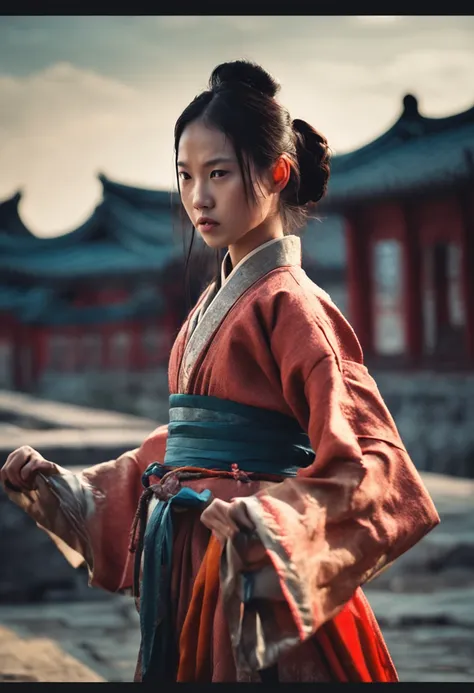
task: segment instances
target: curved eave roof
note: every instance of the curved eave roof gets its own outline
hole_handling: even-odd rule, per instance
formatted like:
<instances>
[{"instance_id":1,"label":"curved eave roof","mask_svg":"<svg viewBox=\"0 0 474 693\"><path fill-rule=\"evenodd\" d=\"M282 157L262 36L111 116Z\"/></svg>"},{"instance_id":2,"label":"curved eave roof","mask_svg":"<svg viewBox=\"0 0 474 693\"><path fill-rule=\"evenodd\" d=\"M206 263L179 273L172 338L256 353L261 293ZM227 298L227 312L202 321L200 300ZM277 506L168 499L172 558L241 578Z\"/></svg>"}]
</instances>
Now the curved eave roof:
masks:
<instances>
[{"instance_id":1,"label":"curved eave roof","mask_svg":"<svg viewBox=\"0 0 474 693\"><path fill-rule=\"evenodd\" d=\"M90 217L79 227L68 233L55 237L39 237L35 235L24 226L26 232L22 234L15 234L13 225L6 225L0 213L0 253L24 254L33 253L40 251L48 252L52 249L69 247L85 241L92 240L99 234L103 224L102 213L102 205L98 205ZM22 223L17 210L18 220ZM11 201L7 201L1 204L6 204Z\"/></svg>"},{"instance_id":2,"label":"curved eave roof","mask_svg":"<svg viewBox=\"0 0 474 693\"><path fill-rule=\"evenodd\" d=\"M324 209L340 208L367 198L405 194L417 190L452 184L466 179L473 174L472 162L474 158L474 107L462 113L444 118L426 118L418 113L416 99L408 95L404 100L405 110L395 124L383 135L367 145L353 152L334 157L327 196L319 206Z\"/></svg>"},{"instance_id":3,"label":"curved eave roof","mask_svg":"<svg viewBox=\"0 0 474 693\"><path fill-rule=\"evenodd\" d=\"M0 252L24 253L68 247L89 242L108 240L121 246L137 248L150 245L173 243L173 231L170 220L171 196L169 192L141 189L116 183L99 174L103 189L103 199L96 207L90 217L80 227L56 237L41 238L34 235L22 221L18 209L21 193L17 193L11 198L0 204Z\"/></svg>"},{"instance_id":4,"label":"curved eave roof","mask_svg":"<svg viewBox=\"0 0 474 693\"><path fill-rule=\"evenodd\" d=\"M31 239L35 238L31 232L22 221L18 210L18 206L22 196L21 191L17 191L12 197L0 202L0 229L3 233L7 234L13 238L26 239Z\"/></svg>"},{"instance_id":5,"label":"curved eave roof","mask_svg":"<svg viewBox=\"0 0 474 693\"><path fill-rule=\"evenodd\" d=\"M149 207L153 209L169 209L172 203L177 203L178 199L177 195L172 195L170 191L155 190L131 186L115 182L107 178L104 174L100 173L98 178L102 184L104 199L110 196L117 197L130 204L142 207Z\"/></svg>"},{"instance_id":6,"label":"curved eave roof","mask_svg":"<svg viewBox=\"0 0 474 693\"><path fill-rule=\"evenodd\" d=\"M180 254L180 248L174 245L163 246L157 245L148 247L146 253L138 252L109 243L102 243L96 242L91 249L90 244L61 248L57 247L46 251L13 256L0 253L0 272L4 275L21 275L39 279L48 279L91 278L95 276L104 276L134 274L138 272L147 272L160 271Z\"/></svg>"},{"instance_id":7,"label":"curved eave roof","mask_svg":"<svg viewBox=\"0 0 474 693\"><path fill-rule=\"evenodd\" d=\"M162 313L164 305L163 296L156 295L139 294L123 303L114 305L78 307L72 305L61 299L49 288L36 287L32 289L24 290L6 287L0 287L0 312L8 312L14 314L17 320L23 324L31 324L71 326L90 324L100 324L104 323L155 317Z\"/></svg>"}]
</instances>

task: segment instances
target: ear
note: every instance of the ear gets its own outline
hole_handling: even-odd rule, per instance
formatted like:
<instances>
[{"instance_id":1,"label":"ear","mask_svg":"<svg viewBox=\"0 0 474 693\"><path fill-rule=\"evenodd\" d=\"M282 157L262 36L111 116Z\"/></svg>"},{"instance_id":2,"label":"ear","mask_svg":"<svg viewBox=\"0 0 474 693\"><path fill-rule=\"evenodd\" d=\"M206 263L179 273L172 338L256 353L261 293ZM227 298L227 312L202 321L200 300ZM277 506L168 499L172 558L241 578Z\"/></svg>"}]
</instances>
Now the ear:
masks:
<instances>
[{"instance_id":1,"label":"ear","mask_svg":"<svg viewBox=\"0 0 474 693\"><path fill-rule=\"evenodd\" d=\"M289 180L291 172L291 163L288 157L284 154L282 154L275 163L272 169L272 181L274 188L274 192L281 192L286 186Z\"/></svg>"}]
</instances>

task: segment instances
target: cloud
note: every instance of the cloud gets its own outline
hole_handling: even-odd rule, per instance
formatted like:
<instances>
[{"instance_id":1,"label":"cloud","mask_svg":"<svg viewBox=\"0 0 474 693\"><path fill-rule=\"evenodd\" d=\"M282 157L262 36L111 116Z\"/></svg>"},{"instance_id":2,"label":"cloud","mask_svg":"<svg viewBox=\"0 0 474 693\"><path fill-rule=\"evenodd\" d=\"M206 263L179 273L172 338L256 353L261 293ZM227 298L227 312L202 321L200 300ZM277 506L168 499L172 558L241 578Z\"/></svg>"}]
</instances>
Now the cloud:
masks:
<instances>
[{"instance_id":1,"label":"cloud","mask_svg":"<svg viewBox=\"0 0 474 693\"><path fill-rule=\"evenodd\" d=\"M350 19L358 23L364 24L375 28L379 28L384 25L390 25L400 21L404 19L404 16L378 16L365 15L361 16L355 16Z\"/></svg>"},{"instance_id":2,"label":"cloud","mask_svg":"<svg viewBox=\"0 0 474 693\"><path fill-rule=\"evenodd\" d=\"M96 113L106 113L131 101L135 94L134 89L115 80L109 79L88 70L81 70L68 63L60 62L40 72L32 74L24 78L14 78L7 75L0 75L0 92L2 99L2 109L1 118L2 126L11 129L25 128L22 134L40 135L35 127L36 123L47 129L54 124L54 128L68 126L78 119L86 126L92 103ZM31 131L26 131L26 126L32 126Z\"/></svg>"},{"instance_id":3,"label":"cloud","mask_svg":"<svg viewBox=\"0 0 474 693\"><path fill-rule=\"evenodd\" d=\"M400 53L387 68L384 74L385 79L384 90L390 90L394 93L413 92L419 95L421 101L420 108L427 115L434 117L446 115L474 105L474 89L472 77L472 65L473 55L472 51L462 50L449 50L420 49L404 53Z\"/></svg>"},{"instance_id":4,"label":"cloud","mask_svg":"<svg viewBox=\"0 0 474 693\"><path fill-rule=\"evenodd\" d=\"M464 50L452 51L446 50L419 49L398 53L371 65L362 62L326 59L300 61L299 73L304 75L304 83L297 80L284 80L280 99L290 107L292 115L305 119L326 134L336 153L342 153L366 144L389 128L401 114L403 95L413 93L418 97L420 112L428 117L440 117L462 111L474 105L474 89L472 83L472 51ZM286 67L281 63L282 74Z\"/></svg>"},{"instance_id":5,"label":"cloud","mask_svg":"<svg viewBox=\"0 0 474 693\"><path fill-rule=\"evenodd\" d=\"M163 16L159 17L159 24L169 30L193 28L203 20L203 17L199 16Z\"/></svg>"},{"instance_id":6,"label":"cloud","mask_svg":"<svg viewBox=\"0 0 474 693\"><path fill-rule=\"evenodd\" d=\"M456 110L460 103L474 101L474 88L472 84L472 67L473 51L465 50L420 49L401 51L392 55L387 59L381 59L370 66L366 64L349 60L334 61L329 59L316 61L307 61L300 65L300 69L306 75L308 82L318 85L322 93L332 95L344 89L345 98L352 98L358 94L362 102L366 92L377 90L381 93L390 93L394 95L412 90L430 94L439 93L444 94L442 108ZM433 103L429 106L433 111Z\"/></svg>"},{"instance_id":7,"label":"cloud","mask_svg":"<svg viewBox=\"0 0 474 693\"><path fill-rule=\"evenodd\" d=\"M59 233L75 226L88 216L101 193L95 175L100 169L112 178L140 186L168 188L173 182L172 137L176 116L205 85L212 70L221 61L245 57L259 62L282 82L281 99L293 117L305 118L326 135L337 154L359 147L385 131L400 116L402 95L413 91L419 98L421 112L434 117L465 110L474 103L472 75L474 19L450 17L407 17L392 19L381 26L356 17L149 17L66 17L8 18L0 29L0 121L0 200L21 187L26 192L20 208L27 224L40 233ZM8 32L25 37L19 49L3 41ZM36 44L27 43L28 34L36 37Z\"/></svg>"},{"instance_id":8,"label":"cloud","mask_svg":"<svg viewBox=\"0 0 474 693\"><path fill-rule=\"evenodd\" d=\"M0 130L4 144L0 150L0 196L5 197L21 187L25 192L21 211L26 223L41 234L58 233L79 224L90 212L94 203L99 199L100 187L94 175L100 170L123 180L156 186L169 184L172 158L172 129L176 112L156 90L147 91L133 88L120 82L63 62L25 78L0 77L0 99L5 106L0 113Z\"/></svg>"}]
</instances>

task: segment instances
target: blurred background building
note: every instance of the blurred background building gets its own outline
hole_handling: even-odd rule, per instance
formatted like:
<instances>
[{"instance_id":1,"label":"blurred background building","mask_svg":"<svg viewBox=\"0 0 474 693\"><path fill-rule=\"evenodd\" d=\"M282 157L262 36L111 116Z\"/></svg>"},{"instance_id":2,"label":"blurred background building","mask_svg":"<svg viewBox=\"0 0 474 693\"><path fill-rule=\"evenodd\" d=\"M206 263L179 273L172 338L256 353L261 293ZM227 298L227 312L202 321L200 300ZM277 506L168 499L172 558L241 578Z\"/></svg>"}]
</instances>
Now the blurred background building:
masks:
<instances>
[{"instance_id":1,"label":"blurred background building","mask_svg":"<svg viewBox=\"0 0 474 693\"><path fill-rule=\"evenodd\" d=\"M136 189L114 183L101 176L103 199L86 222L74 231L54 238L39 238L31 233L22 222L18 209L20 193L0 205L0 262L2 277L0 288L0 387L71 402L136 411L150 406L146 397L148 384L152 399L162 398L160 375L167 362L172 340L184 317L184 307L182 252L173 235L170 193Z\"/></svg>"},{"instance_id":2,"label":"blurred background building","mask_svg":"<svg viewBox=\"0 0 474 693\"><path fill-rule=\"evenodd\" d=\"M371 143L353 152L335 158L329 195L322 208L344 215L347 257L347 283L350 318L369 360L384 367L398 365L404 368L474 369L474 227L474 108L446 118L426 118L419 113L416 98L408 94L403 101L403 113L388 131Z\"/></svg>"},{"instance_id":3,"label":"blurred background building","mask_svg":"<svg viewBox=\"0 0 474 693\"><path fill-rule=\"evenodd\" d=\"M419 113L415 96L406 95L400 115L386 133L355 151L334 157L328 195L317 208L318 219L312 219L303 231L303 264L310 277L325 289L348 317L362 343L367 364L373 372L418 467L467 477L474 475L474 439L471 422L474 412L474 108L445 118L428 118ZM75 231L53 238L38 238L23 224L18 208L20 193L0 204L0 387L73 403L112 408L161 420L167 417L167 364L170 348L186 312L183 272L184 253L177 204L168 192L141 189L116 183L100 175L104 197L89 219ZM194 262L191 302L210 277L211 263Z\"/></svg>"}]
</instances>

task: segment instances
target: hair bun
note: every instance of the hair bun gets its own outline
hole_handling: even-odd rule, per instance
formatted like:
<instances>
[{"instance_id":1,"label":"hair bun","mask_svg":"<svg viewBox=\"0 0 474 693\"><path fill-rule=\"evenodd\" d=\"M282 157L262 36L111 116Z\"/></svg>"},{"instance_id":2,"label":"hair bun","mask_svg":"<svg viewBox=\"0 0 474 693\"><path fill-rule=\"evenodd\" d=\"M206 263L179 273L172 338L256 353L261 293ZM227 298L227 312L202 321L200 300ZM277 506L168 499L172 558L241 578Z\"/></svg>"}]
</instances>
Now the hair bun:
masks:
<instances>
[{"instance_id":1,"label":"hair bun","mask_svg":"<svg viewBox=\"0 0 474 693\"><path fill-rule=\"evenodd\" d=\"M215 90L225 85L235 84L236 85L245 85L262 93L270 97L274 97L281 87L276 80L260 66L249 61L243 60L237 60L220 64L212 72L209 82L209 86L211 90Z\"/></svg>"},{"instance_id":2,"label":"hair bun","mask_svg":"<svg viewBox=\"0 0 474 693\"><path fill-rule=\"evenodd\" d=\"M292 123L295 134L297 155L300 168L300 179L298 191L298 204L303 205L309 202L318 202L326 193L330 170L330 152L326 138L305 121L296 118Z\"/></svg>"}]
</instances>

